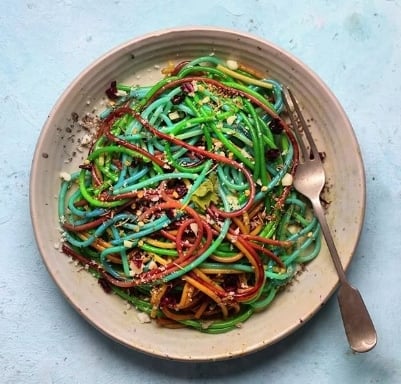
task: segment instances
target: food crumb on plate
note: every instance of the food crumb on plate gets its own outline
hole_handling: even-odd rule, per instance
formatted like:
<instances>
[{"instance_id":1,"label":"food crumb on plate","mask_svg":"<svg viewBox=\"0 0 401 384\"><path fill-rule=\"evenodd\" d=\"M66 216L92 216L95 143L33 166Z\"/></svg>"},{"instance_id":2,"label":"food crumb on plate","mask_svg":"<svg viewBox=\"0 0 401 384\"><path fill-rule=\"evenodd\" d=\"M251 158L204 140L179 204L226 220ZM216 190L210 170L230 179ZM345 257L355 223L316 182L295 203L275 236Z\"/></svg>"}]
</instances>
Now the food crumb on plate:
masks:
<instances>
[{"instance_id":1,"label":"food crumb on plate","mask_svg":"<svg viewBox=\"0 0 401 384\"><path fill-rule=\"evenodd\" d=\"M151 319L147 313L139 312L137 313L137 317L140 323L142 324L146 323L150 323L151 321Z\"/></svg>"},{"instance_id":2,"label":"food crumb on plate","mask_svg":"<svg viewBox=\"0 0 401 384\"><path fill-rule=\"evenodd\" d=\"M60 178L67 182L71 180L71 175L67 172L63 172L65 171L59 173L60 177Z\"/></svg>"}]
</instances>

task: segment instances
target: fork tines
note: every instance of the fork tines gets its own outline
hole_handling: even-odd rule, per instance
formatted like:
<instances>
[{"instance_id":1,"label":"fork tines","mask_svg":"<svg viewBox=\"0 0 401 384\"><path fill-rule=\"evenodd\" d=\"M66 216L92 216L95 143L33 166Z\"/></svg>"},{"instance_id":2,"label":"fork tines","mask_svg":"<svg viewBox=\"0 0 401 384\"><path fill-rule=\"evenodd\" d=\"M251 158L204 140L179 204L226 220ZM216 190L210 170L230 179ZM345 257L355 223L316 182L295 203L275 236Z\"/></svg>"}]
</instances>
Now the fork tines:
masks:
<instances>
[{"instance_id":1,"label":"fork tines","mask_svg":"<svg viewBox=\"0 0 401 384\"><path fill-rule=\"evenodd\" d=\"M290 119L293 130L298 142L302 152L305 157L308 156L310 159L315 158L319 159L319 152L316 146L313 138L310 131L307 123L302 113L299 105L291 90L287 87L282 93L283 95L283 100ZM302 137L301 133L302 131L305 135L310 148L309 152L307 148ZM286 94L287 92L290 98L288 99ZM289 100L291 100L292 109L290 105Z\"/></svg>"}]
</instances>

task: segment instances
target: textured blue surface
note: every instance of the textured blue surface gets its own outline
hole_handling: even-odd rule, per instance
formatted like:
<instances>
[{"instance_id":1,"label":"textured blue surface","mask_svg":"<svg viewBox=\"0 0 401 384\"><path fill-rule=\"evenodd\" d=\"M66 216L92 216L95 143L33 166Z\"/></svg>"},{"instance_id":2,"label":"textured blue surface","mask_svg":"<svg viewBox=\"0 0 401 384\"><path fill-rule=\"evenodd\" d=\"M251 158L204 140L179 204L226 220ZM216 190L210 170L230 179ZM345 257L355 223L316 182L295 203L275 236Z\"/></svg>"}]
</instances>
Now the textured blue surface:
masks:
<instances>
[{"instance_id":1,"label":"textured blue surface","mask_svg":"<svg viewBox=\"0 0 401 384\"><path fill-rule=\"evenodd\" d=\"M401 2L388 0L276 1L199 1L161 0L143 1L3 0L0 18L0 128L1 132L0 237L0 383L186 383L190 379L195 383L263 383L401 383L401 305L400 262L401 242L399 234L401 205ZM379 336L378 346L368 354L354 355L348 349L335 298L297 333L271 348L241 359L210 364L182 364L151 358L122 347L102 335L78 315L62 297L46 270L36 249L29 216L28 189L30 166L36 140L49 111L60 94L76 75L104 52L125 41L154 30L187 25L205 25L226 27L248 32L271 41L296 55L317 73L335 93L350 118L362 150L367 176L367 212L362 238L349 272L350 279L361 291L374 320Z\"/></svg>"}]
</instances>

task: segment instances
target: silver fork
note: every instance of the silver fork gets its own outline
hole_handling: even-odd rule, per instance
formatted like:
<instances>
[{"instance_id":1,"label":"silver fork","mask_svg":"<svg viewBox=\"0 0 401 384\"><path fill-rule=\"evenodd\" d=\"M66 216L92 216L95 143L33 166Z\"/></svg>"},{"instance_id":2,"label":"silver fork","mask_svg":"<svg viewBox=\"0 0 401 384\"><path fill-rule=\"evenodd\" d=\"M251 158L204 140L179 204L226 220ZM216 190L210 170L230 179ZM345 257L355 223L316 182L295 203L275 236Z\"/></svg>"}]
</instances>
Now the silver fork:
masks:
<instances>
[{"instance_id":1,"label":"silver fork","mask_svg":"<svg viewBox=\"0 0 401 384\"><path fill-rule=\"evenodd\" d=\"M340 285L337 296L346 335L351 349L356 352L366 352L372 349L376 345L377 339L376 331L370 316L359 291L348 282L321 204L320 197L322 191L325 184L325 173L319 152L297 102L291 90L287 88L287 92L291 100L293 107L293 111L291 107L284 91L283 96L284 103L289 115L293 130L297 138L303 157L300 162L296 170L293 182L295 189L309 199L312 205L314 213L319 222L339 278ZM310 152L304 143L303 137L306 137ZM298 120L304 134L302 136L298 126Z\"/></svg>"}]
</instances>

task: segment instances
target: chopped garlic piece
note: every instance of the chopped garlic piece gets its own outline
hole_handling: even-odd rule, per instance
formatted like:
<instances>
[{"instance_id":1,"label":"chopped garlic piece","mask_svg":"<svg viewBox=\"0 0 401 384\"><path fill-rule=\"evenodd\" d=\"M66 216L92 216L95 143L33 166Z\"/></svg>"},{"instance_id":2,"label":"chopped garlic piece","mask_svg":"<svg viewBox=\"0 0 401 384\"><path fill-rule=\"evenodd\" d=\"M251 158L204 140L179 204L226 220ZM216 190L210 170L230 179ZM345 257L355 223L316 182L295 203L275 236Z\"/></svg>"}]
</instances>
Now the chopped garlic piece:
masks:
<instances>
[{"instance_id":1,"label":"chopped garlic piece","mask_svg":"<svg viewBox=\"0 0 401 384\"><path fill-rule=\"evenodd\" d=\"M69 173L65 172L60 172L60 178L67 182L71 180L71 175Z\"/></svg>"},{"instance_id":2,"label":"chopped garlic piece","mask_svg":"<svg viewBox=\"0 0 401 384\"><path fill-rule=\"evenodd\" d=\"M134 243L128 240L124 240L123 244L124 246L124 247L128 248L132 248L133 244Z\"/></svg>"},{"instance_id":3,"label":"chopped garlic piece","mask_svg":"<svg viewBox=\"0 0 401 384\"><path fill-rule=\"evenodd\" d=\"M157 268L157 263L155 261L151 260L148 265L149 270L152 270Z\"/></svg>"},{"instance_id":4,"label":"chopped garlic piece","mask_svg":"<svg viewBox=\"0 0 401 384\"><path fill-rule=\"evenodd\" d=\"M281 183L282 183L283 186L291 186L293 182L293 176L291 174L287 173L286 173L282 179Z\"/></svg>"},{"instance_id":5,"label":"chopped garlic piece","mask_svg":"<svg viewBox=\"0 0 401 384\"><path fill-rule=\"evenodd\" d=\"M180 116L178 112L176 111L172 112L171 111L168 115L169 117L172 121L177 120L181 119L180 118Z\"/></svg>"},{"instance_id":6,"label":"chopped garlic piece","mask_svg":"<svg viewBox=\"0 0 401 384\"><path fill-rule=\"evenodd\" d=\"M91 143L92 139L92 138L89 134L85 134L82 138L81 141L81 145L86 146Z\"/></svg>"},{"instance_id":7,"label":"chopped garlic piece","mask_svg":"<svg viewBox=\"0 0 401 384\"><path fill-rule=\"evenodd\" d=\"M190 228L195 235L196 237L198 233L198 224L196 223L191 223L190 226Z\"/></svg>"},{"instance_id":8,"label":"chopped garlic piece","mask_svg":"<svg viewBox=\"0 0 401 384\"><path fill-rule=\"evenodd\" d=\"M236 116L234 115L232 115L227 118L227 123L228 125L232 125L235 121L236 120Z\"/></svg>"},{"instance_id":9,"label":"chopped garlic piece","mask_svg":"<svg viewBox=\"0 0 401 384\"><path fill-rule=\"evenodd\" d=\"M234 60L227 60L226 63L227 67L232 70L237 70L239 66L238 67L238 62Z\"/></svg>"},{"instance_id":10,"label":"chopped garlic piece","mask_svg":"<svg viewBox=\"0 0 401 384\"><path fill-rule=\"evenodd\" d=\"M139 312L137 315L137 317L140 323L142 324L146 323L150 323L151 321L151 320L148 314L147 313Z\"/></svg>"}]
</instances>

